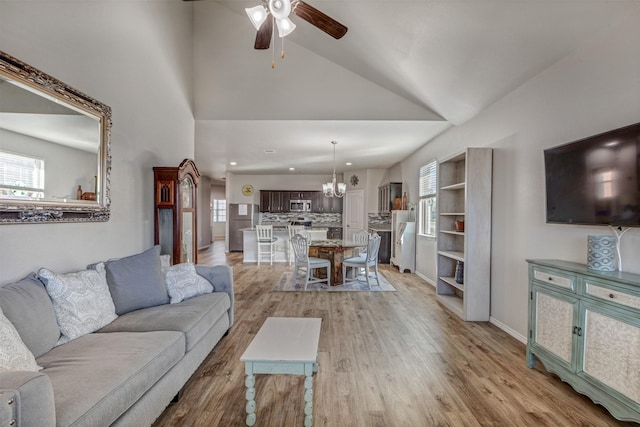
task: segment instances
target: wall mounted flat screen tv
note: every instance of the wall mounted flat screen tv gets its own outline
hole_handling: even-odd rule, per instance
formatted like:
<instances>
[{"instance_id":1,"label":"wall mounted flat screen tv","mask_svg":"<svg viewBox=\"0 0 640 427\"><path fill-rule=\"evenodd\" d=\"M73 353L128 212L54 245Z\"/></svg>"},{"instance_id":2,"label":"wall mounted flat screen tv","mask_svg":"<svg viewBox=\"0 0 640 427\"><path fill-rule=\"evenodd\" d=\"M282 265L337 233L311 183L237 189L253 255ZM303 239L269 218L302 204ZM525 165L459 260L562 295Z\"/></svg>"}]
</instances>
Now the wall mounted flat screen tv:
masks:
<instances>
[{"instance_id":1,"label":"wall mounted flat screen tv","mask_svg":"<svg viewBox=\"0 0 640 427\"><path fill-rule=\"evenodd\" d=\"M640 195L640 122L626 127L614 130L560 146L544 150L546 189L546 214L548 223L564 223L573 224L627 226L640 227L639 203Z\"/></svg>"}]
</instances>

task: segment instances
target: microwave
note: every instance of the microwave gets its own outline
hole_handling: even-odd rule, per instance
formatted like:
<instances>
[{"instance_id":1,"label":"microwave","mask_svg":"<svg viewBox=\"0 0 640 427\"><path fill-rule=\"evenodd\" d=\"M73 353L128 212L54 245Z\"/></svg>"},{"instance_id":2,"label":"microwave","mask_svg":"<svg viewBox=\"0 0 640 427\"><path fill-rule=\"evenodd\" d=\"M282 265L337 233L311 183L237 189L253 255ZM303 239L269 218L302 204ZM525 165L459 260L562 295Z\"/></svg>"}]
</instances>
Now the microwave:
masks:
<instances>
[{"instance_id":1,"label":"microwave","mask_svg":"<svg viewBox=\"0 0 640 427\"><path fill-rule=\"evenodd\" d=\"M289 211L292 212L311 212L311 200L290 200L289 207Z\"/></svg>"}]
</instances>

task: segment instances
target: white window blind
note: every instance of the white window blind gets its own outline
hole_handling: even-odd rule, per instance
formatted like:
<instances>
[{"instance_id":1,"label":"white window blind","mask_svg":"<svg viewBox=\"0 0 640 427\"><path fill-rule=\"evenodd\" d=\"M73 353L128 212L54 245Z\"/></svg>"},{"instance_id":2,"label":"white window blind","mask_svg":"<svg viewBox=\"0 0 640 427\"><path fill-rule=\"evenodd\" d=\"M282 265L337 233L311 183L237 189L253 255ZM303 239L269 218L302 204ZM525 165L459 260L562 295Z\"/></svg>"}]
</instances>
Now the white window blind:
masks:
<instances>
[{"instance_id":1,"label":"white window blind","mask_svg":"<svg viewBox=\"0 0 640 427\"><path fill-rule=\"evenodd\" d=\"M44 197L45 167L44 159L31 157L4 151L0 151L0 193L6 196L23 197Z\"/></svg>"},{"instance_id":2,"label":"white window blind","mask_svg":"<svg viewBox=\"0 0 640 427\"><path fill-rule=\"evenodd\" d=\"M435 237L436 231L436 204L437 182L437 162L433 161L420 168L419 185L419 194L420 198L419 205L419 234L430 237Z\"/></svg>"},{"instance_id":3,"label":"white window blind","mask_svg":"<svg viewBox=\"0 0 640 427\"><path fill-rule=\"evenodd\" d=\"M431 196L436 194L437 190L436 185L436 168L437 166L436 161L434 161L420 168L419 195L421 197Z\"/></svg>"}]
</instances>

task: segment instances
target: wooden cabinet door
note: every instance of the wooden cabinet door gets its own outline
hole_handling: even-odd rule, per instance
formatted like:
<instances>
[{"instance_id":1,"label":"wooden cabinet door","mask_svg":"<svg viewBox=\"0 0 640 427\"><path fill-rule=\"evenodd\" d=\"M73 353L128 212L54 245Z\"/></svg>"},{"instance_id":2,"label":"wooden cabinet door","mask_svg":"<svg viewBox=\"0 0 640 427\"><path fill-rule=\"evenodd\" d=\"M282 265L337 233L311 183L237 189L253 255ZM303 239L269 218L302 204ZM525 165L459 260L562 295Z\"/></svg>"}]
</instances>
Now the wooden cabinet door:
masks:
<instances>
[{"instance_id":1,"label":"wooden cabinet door","mask_svg":"<svg viewBox=\"0 0 640 427\"><path fill-rule=\"evenodd\" d=\"M260 212L270 212L271 208L271 191L261 190L260 193Z\"/></svg>"}]
</instances>

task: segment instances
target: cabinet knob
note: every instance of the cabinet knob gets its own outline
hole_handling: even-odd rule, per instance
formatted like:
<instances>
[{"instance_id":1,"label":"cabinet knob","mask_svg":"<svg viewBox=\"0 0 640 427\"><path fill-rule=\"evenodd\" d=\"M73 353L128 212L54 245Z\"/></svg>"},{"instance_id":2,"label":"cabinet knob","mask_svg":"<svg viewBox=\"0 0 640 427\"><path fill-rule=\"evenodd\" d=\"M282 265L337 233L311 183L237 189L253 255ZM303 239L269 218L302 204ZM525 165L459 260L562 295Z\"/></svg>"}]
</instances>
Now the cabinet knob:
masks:
<instances>
[{"instance_id":1,"label":"cabinet knob","mask_svg":"<svg viewBox=\"0 0 640 427\"><path fill-rule=\"evenodd\" d=\"M614 299L615 297L615 295L611 293L609 294L609 298Z\"/></svg>"},{"instance_id":2,"label":"cabinet knob","mask_svg":"<svg viewBox=\"0 0 640 427\"><path fill-rule=\"evenodd\" d=\"M553 281L553 277L549 276L551 277L548 277L548 281Z\"/></svg>"}]
</instances>

